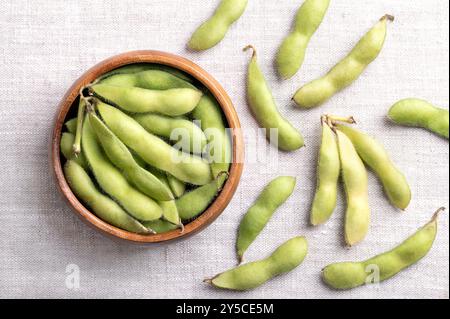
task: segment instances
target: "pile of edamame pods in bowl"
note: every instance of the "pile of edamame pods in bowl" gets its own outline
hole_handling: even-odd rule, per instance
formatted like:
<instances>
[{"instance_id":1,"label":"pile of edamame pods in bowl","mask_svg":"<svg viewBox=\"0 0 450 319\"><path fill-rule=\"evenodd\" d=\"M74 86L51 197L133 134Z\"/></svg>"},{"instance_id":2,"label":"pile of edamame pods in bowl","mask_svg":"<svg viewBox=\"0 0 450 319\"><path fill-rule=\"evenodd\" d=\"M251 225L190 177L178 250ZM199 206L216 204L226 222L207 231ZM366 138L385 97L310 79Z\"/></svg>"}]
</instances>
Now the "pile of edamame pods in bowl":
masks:
<instances>
[{"instance_id":1,"label":"pile of edamame pods in bowl","mask_svg":"<svg viewBox=\"0 0 450 319\"><path fill-rule=\"evenodd\" d=\"M183 222L192 220L204 211L217 195L228 176L230 140L224 133L213 138L220 145L219 161L205 162L201 155L210 139L204 132L211 127L223 132L226 126L218 106L212 96L176 70L148 64L123 67L102 76L84 89L81 95L77 117L68 121L61 140L61 152L67 160L64 169L68 181L75 194L101 218L114 226L141 234L159 233L183 227ZM412 196L407 179L390 158L382 144L363 132L352 127L356 122L355 118L327 114L321 117L322 134L317 167L317 185L310 213L310 222L314 227L326 223L336 208L338 185L340 177L346 191L345 244L350 247L362 242L370 229L370 215L367 167L377 175L392 206L406 211ZM389 279L426 256L432 247L437 233L437 218L444 208L439 208L428 223L392 250L361 262L334 263L325 267L321 273L324 282L333 289L348 289ZM354 48L325 75L300 87L291 97L299 109L307 109L320 106L331 100L333 96L352 84L379 55L385 43L388 24L395 18L387 13L357 42ZM260 66L256 49L249 44L244 50L252 51L247 73L247 97L249 109L260 126L266 130L268 140L282 151L293 152L305 146L301 132L281 114ZM219 274L204 281L217 288L242 291L257 288L274 277L295 270L307 257L309 247L306 237L297 236L285 242L267 258L247 263ZM330 0L304 0L296 14L292 32L282 41L275 57L275 66L281 79L287 80L299 72L304 61L309 41L319 29L329 9ZM278 208L292 195L296 184L295 177L281 176L270 182L244 216L239 226L236 247L238 262L243 263L245 253L265 227ZM449 139L449 112L418 98L408 98L395 103L388 112L388 118L396 124L423 128ZM198 27L187 45L193 51L204 51L216 46L224 39L232 24L244 14L249 0L222 0L212 17ZM175 129L185 130L188 139L173 138ZM200 128L191 120L201 120Z\"/></svg>"}]
</instances>

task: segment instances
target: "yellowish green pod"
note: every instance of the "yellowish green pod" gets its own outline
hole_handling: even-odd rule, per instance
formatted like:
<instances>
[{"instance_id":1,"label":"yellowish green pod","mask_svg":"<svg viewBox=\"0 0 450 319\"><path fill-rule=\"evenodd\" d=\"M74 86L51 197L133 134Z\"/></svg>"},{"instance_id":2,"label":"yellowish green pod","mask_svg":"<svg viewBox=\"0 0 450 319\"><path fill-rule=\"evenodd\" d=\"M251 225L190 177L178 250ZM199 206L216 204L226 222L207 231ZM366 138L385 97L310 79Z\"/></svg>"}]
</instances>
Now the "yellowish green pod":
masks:
<instances>
[{"instance_id":1,"label":"yellowish green pod","mask_svg":"<svg viewBox=\"0 0 450 319\"><path fill-rule=\"evenodd\" d=\"M341 290L350 289L367 284L376 284L386 280L394 276L406 268L416 263L428 254L434 243L438 230L437 220L439 213L445 208L440 208L435 214L432 220L401 244L392 250L362 262L348 262L331 264L322 271L322 276L325 283L332 288Z\"/></svg>"},{"instance_id":2,"label":"yellowish green pod","mask_svg":"<svg viewBox=\"0 0 450 319\"><path fill-rule=\"evenodd\" d=\"M212 17L201 25L193 34L188 44L189 48L197 51L206 50L215 46L224 38L230 26L241 17L245 10L248 2L248 0L222 0Z\"/></svg>"},{"instance_id":3,"label":"yellowish green pod","mask_svg":"<svg viewBox=\"0 0 450 319\"><path fill-rule=\"evenodd\" d=\"M307 240L303 237L296 237L289 240L276 249L272 255L266 259L242 265L236 268L227 271L205 281L214 287L222 289L242 291L254 289L262 285L268 281L279 275L284 274L293 270L303 262L308 252L308 245Z\"/></svg>"},{"instance_id":4,"label":"yellowish green pod","mask_svg":"<svg viewBox=\"0 0 450 319\"><path fill-rule=\"evenodd\" d=\"M408 126L421 127L426 129L448 139L449 139L449 111L435 106L424 100L413 98L407 98L409 99L404 99L394 104L389 111L388 117L395 123Z\"/></svg>"},{"instance_id":5,"label":"yellowish green pod","mask_svg":"<svg viewBox=\"0 0 450 319\"><path fill-rule=\"evenodd\" d=\"M380 52L385 42L388 20L393 20L393 16L386 15L364 36L347 56L336 65L323 77L313 81L300 88L295 94L293 98L297 105L302 108L311 108L319 106L329 100L333 95L347 87L356 80L357 80L370 63L376 59Z\"/></svg>"},{"instance_id":6,"label":"yellowish green pod","mask_svg":"<svg viewBox=\"0 0 450 319\"><path fill-rule=\"evenodd\" d=\"M362 159L377 175L383 184L385 192L393 206L403 210L407 208L411 200L411 191L408 183L404 175L397 168L391 160L384 147L374 139L360 131L343 125L337 125L337 128L344 133L352 142L359 155Z\"/></svg>"},{"instance_id":7,"label":"yellowish green pod","mask_svg":"<svg viewBox=\"0 0 450 319\"><path fill-rule=\"evenodd\" d=\"M353 246L362 241L366 236L368 232L370 221L370 211L368 197L368 178L366 169L363 163L351 141L344 133L337 131L340 159L342 170L342 174L347 200L347 207L345 221L345 240L348 246Z\"/></svg>"},{"instance_id":8,"label":"yellowish green pod","mask_svg":"<svg viewBox=\"0 0 450 319\"><path fill-rule=\"evenodd\" d=\"M247 95L248 103L253 114L261 127L266 130L266 136L269 141L274 144L280 149L284 151L294 151L304 146L304 141L302 136L279 112L274 99L262 72L261 71L257 62L256 50L252 46L248 46L243 50L252 49L253 53L248 69L247 88Z\"/></svg>"},{"instance_id":9,"label":"yellowish green pod","mask_svg":"<svg viewBox=\"0 0 450 319\"><path fill-rule=\"evenodd\" d=\"M283 78L289 78L296 74L303 64L307 47L311 38L321 24L329 6L330 0L305 0L296 15L294 29L291 34L285 38L280 47L277 56L276 61L279 75Z\"/></svg>"},{"instance_id":10,"label":"yellowish green pod","mask_svg":"<svg viewBox=\"0 0 450 319\"><path fill-rule=\"evenodd\" d=\"M75 135L71 133L67 132L64 132L61 137L60 146L61 152L66 159L68 160L72 160L74 161L85 169L89 169L85 158L82 152L77 156L76 157L73 151L73 146L75 139Z\"/></svg>"},{"instance_id":11,"label":"yellowish green pod","mask_svg":"<svg viewBox=\"0 0 450 319\"><path fill-rule=\"evenodd\" d=\"M325 223L331 216L336 206L338 183L340 172L340 162L338 146L334 133L324 120L322 120L322 143L319 151L319 155L317 171L317 184L316 191L312 206L311 215L311 224L315 226Z\"/></svg>"}]
</instances>

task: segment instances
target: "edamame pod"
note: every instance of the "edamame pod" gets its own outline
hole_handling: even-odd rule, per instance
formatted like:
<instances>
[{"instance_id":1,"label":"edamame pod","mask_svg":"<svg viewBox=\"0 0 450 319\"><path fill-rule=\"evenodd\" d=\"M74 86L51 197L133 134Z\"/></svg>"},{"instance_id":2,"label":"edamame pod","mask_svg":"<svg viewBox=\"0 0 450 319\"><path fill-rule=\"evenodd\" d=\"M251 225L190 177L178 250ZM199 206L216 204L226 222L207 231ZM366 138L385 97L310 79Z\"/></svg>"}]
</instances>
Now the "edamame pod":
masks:
<instances>
[{"instance_id":1,"label":"edamame pod","mask_svg":"<svg viewBox=\"0 0 450 319\"><path fill-rule=\"evenodd\" d=\"M132 187L126 179L120 172L107 158L103 152L91 127L89 119L87 115L84 121L82 137L82 149L97 182L103 191L108 194L120 204L127 212L138 220L147 221L155 220L160 218L162 214L162 208L153 200Z\"/></svg>"},{"instance_id":2,"label":"edamame pod","mask_svg":"<svg viewBox=\"0 0 450 319\"><path fill-rule=\"evenodd\" d=\"M74 134L76 133L77 125L77 119L76 117L69 120L65 123L65 126L68 132L72 134Z\"/></svg>"},{"instance_id":3,"label":"edamame pod","mask_svg":"<svg viewBox=\"0 0 450 319\"><path fill-rule=\"evenodd\" d=\"M168 232L176 229L180 227L179 226L175 224L169 222L165 220L159 219L161 220L143 222L143 225L148 228L153 230L156 234L160 234Z\"/></svg>"},{"instance_id":4,"label":"edamame pod","mask_svg":"<svg viewBox=\"0 0 450 319\"><path fill-rule=\"evenodd\" d=\"M208 143L207 148L207 152L211 165L213 177L216 178L223 172L228 172L232 158L231 140L227 130L226 129L226 121L223 116L222 111L215 98L209 93L205 93L197 106L192 113L193 118L199 121L201 127L206 136ZM226 180L226 177L219 180L222 184L220 188Z\"/></svg>"},{"instance_id":5,"label":"edamame pod","mask_svg":"<svg viewBox=\"0 0 450 319\"><path fill-rule=\"evenodd\" d=\"M251 49L254 51L248 68L247 93L248 102L252 112L261 126L266 129L266 136L269 141L277 146L284 151L294 151L304 146L304 141L301 135L286 119L282 117L278 110L271 92L259 67L257 61L256 51L252 46L248 46L243 50ZM274 140L273 133L278 134L278 139Z\"/></svg>"},{"instance_id":6,"label":"edamame pod","mask_svg":"<svg viewBox=\"0 0 450 319\"><path fill-rule=\"evenodd\" d=\"M128 74L118 74L110 76L100 81L103 84L125 87L138 87L146 89L157 90L166 90L176 88L188 88L195 89L197 88L190 83L170 73L164 71L158 70L147 70L145 71Z\"/></svg>"},{"instance_id":7,"label":"edamame pod","mask_svg":"<svg viewBox=\"0 0 450 319\"><path fill-rule=\"evenodd\" d=\"M393 16L385 15L358 43L348 55L328 72L328 74L323 77L313 81L300 88L295 94L293 98L299 107L306 108L311 108L316 107L324 103L328 100L335 94L348 86L358 78L371 62L375 60L379 54L385 42L388 20L393 20Z\"/></svg>"},{"instance_id":8,"label":"edamame pod","mask_svg":"<svg viewBox=\"0 0 450 319\"><path fill-rule=\"evenodd\" d=\"M277 276L292 271L304 261L308 251L308 245L307 240L303 237L296 237L289 240L276 249L271 256L263 260L249 263L227 271L218 275L210 279L204 281L217 288L232 290L243 291L253 289L258 287Z\"/></svg>"},{"instance_id":9,"label":"edamame pod","mask_svg":"<svg viewBox=\"0 0 450 319\"><path fill-rule=\"evenodd\" d=\"M201 25L193 34L188 44L188 47L193 50L199 51L211 48L218 44L225 36L230 26L241 17L244 12L248 2L248 0L222 0L212 17Z\"/></svg>"},{"instance_id":10,"label":"edamame pod","mask_svg":"<svg viewBox=\"0 0 450 319\"><path fill-rule=\"evenodd\" d=\"M279 49L276 61L279 75L284 78L290 78L300 69L303 63L306 49L311 38L321 24L329 6L330 0L306 0L299 9L297 13L293 32L284 40Z\"/></svg>"},{"instance_id":11,"label":"edamame pod","mask_svg":"<svg viewBox=\"0 0 450 319\"><path fill-rule=\"evenodd\" d=\"M180 216L183 221L188 221L193 219L197 217L204 212L213 201L217 195L220 191L223 184L227 177L227 172L222 172L224 173L219 174L217 178L209 183L184 194L184 195L179 198L175 200L178 210Z\"/></svg>"},{"instance_id":12,"label":"edamame pod","mask_svg":"<svg viewBox=\"0 0 450 319\"><path fill-rule=\"evenodd\" d=\"M79 103L77 114L77 123L76 127L75 136L73 147L73 151L76 157L77 156L81 153L81 138L82 130L84 115L86 108L86 101L84 98L80 98Z\"/></svg>"},{"instance_id":13,"label":"edamame pod","mask_svg":"<svg viewBox=\"0 0 450 319\"><path fill-rule=\"evenodd\" d=\"M340 172L340 163L339 152L337 142L333 132L329 125L326 123L325 118L322 118L322 142L319 153L319 157L317 171L317 186L315 195L312 206L311 215L311 224L315 226L325 223L331 216L336 206L338 183Z\"/></svg>"},{"instance_id":14,"label":"edamame pod","mask_svg":"<svg viewBox=\"0 0 450 319\"><path fill-rule=\"evenodd\" d=\"M201 91L188 88L180 88L165 90L150 90L137 87L122 87L109 85L108 84L95 84L90 87L90 92L104 101L115 105L126 111L134 113L141 113L154 112L172 116L176 116L183 115L192 111L198 103L202 95Z\"/></svg>"},{"instance_id":15,"label":"edamame pod","mask_svg":"<svg viewBox=\"0 0 450 319\"><path fill-rule=\"evenodd\" d=\"M90 112L89 117L91 126L97 137L104 151L112 163L118 168L123 171L128 180L142 192L150 197L159 201L168 201L173 199L173 196L170 190L167 186L151 173L140 166L135 160L133 156L128 149L111 131L93 112Z\"/></svg>"},{"instance_id":16,"label":"edamame pod","mask_svg":"<svg viewBox=\"0 0 450 319\"><path fill-rule=\"evenodd\" d=\"M449 139L449 112L448 110L436 107L428 102L420 99L410 98L399 101L394 104L389 111L388 117L394 122L398 124L417 127L421 127L426 129L448 139Z\"/></svg>"},{"instance_id":17,"label":"edamame pod","mask_svg":"<svg viewBox=\"0 0 450 319\"><path fill-rule=\"evenodd\" d=\"M75 138L74 134L68 132L64 132L61 137L60 146L61 152L66 159L68 160L72 160L74 161L85 169L89 169L85 158L83 154L84 153L81 153L77 156L76 157L73 151L73 146Z\"/></svg>"},{"instance_id":18,"label":"edamame pod","mask_svg":"<svg viewBox=\"0 0 450 319\"><path fill-rule=\"evenodd\" d=\"M115 201L104 195L98 190L89 176L81 166L72 160L68 160L64 166L64 171L67 181L75 195L88 206L89 206L98 217L108 223L114 226L134 233L145 234L151 233L152 232L138 221L126 213Z\"/></svg>"},{"instance_id":19,"label":"edamame pod","mask_svg":"<svg viewBox=\"0 0 450 319\"><path fill-rule=\"evenodd\" d=\"M434 243L437 233L437 221L439 213L445 208L440 208L435 214L431 221L401 244L392 250L363 262L355 262L337 263L327 266L322 272L323 279L326 284L335 289L350 289L367 284L378 283L386 280L394 276L406 268L416 263L428 254Z\"/></svg>"},{"instance_id":20,"label":"edamame pod","mask_svg":"<svg viewBox=\"0 0 450 319\"><path fill-rule=\"evenodd\" d=\"M244 253L264 228L276 210L287 200L294 190L296 183L296 179L293 177L283 176L275 179L266 186L252 207L248 211L242 220L238 232L238 236L236 246L239 259L242 263Z\"/></svg>"},{"instance_id":21,"label":"edamame pod","mask_svg":"<svg viewBox=\"0 0 450 319\"><path fill-rule=\"evenodd\" d=\"M394 165L383 146L377 141L365 134L355 129L342 125L337 124L337 128L347 136L351 141L362 160L375 172L380 179L384 187L384 189L390 201L394 206L403 210L407 208L411 200L411 191L408 183L405 177Z\"/></svg>"},{"instance_id":22,"label":"edamame pod","mask_svg":"<svg viewBox=\"0 0 450 319\"><path fill-rule=\"evenodd\" d=\"M176 143L176 148L180 150L188 153L201 154L208 143L205 135L201 129L191 121L184 117L178 117L174 118L161 115L148 113L149 114L138 114L133 116L134 119L149 132L155 135L167 138Z\"/></svg>"},{"instance_id":23,"label":"edamame pod","mask_svg":"<svg viewBox=\"0 0 450 319\"><path fill-rule=\"evenodd\" d=\"M104 122L115 135L126 145L133 150L148 164L156 168L167 172L185 182L195 185L202 185L206 184L212 180L211 171L207 162L199 157L178 151L162 140L148 132L138 123L132 118L121 111L104 103L98 103L97 108Z\"/></svg>"},{"instance_id":24,"label":"edamame pod","mask_svg":"<svg viewBox=\"0 0 450 319\"><path fill-rule=\"evenodd\" d=\"M343 180L345 188L347 200L347 208L345 220L345 240L348 246L352 246L363 240L367 234L369 228L370 218L370 211L368 199L368 178L366 169L363 163L351 141L344 133L337 131L340 158Z\"/></svg>"},{"instance_id":25,"label":"edamame pod","mask_svg":"<svg viewBox=\"0 0 450 319\"><path fill-rule=\"evenodd\" d=\"M186 190L186 184L175 177L169 174L166 174L166 177L171 190L176 199L177 198L181 197L185 192Z\"/></svg>"}]
</instances>

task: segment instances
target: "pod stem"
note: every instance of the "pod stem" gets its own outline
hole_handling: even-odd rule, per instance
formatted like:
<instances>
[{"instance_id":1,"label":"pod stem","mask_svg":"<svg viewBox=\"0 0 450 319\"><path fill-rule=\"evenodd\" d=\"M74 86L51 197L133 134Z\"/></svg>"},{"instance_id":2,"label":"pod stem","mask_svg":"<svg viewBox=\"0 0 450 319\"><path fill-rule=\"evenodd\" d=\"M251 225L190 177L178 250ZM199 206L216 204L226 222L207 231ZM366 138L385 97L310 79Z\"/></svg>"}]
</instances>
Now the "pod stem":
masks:
<instances>
[{"instance_id":1,"label":"pod stem","mask_svg":"<svg viewBox=\"0 0 450 319\"><path fill-rule=\"evenodd\" d=\"M435 222L437 220L441 213L442 213L447 209L444 207L440 207L434 214L432 218L431 222Z\"/></svg>"},{"instance_id":2,"label":"pod stem","mask_svg":"<svg viewBox=\"0 0 450 319\"><path fill-rule=\"evenodd\" d=\"M249 50L250 48L252 51L252 58L256 58L257 54L256 48L252 45L247 45L247 46L243 48L244 53L245 52Z\"/></svg>"},{"instance_id":3,"label":"pod stem","mask_svg":"<svg viewBox=\"0 0 450 319\"><path fill-rule=\"evenodd\" d=\"M350 124L357 124L357 123L354 117L352 116L347 117L337 116L329 114L325 115L325 117L333 123L335 123L340 122Z\"/></svg>"},{"instance_id":4,"label":"pod stem","mask_svg":"<svg viewBox=\"0 0 450 319\"><path fill-rule=\"evenodd\" d=\"M396 19L395 18L394 16L389 14L385 14L381 19L380 17L380 21L386 20L392 22Z\"/></svg>"},{"instance_id":5,"label":"pod stem","mask_svg":"<svg viewBox=\"0 0 450 319\"><path fill-rule=\"evenodd\" d=\"M78 157L81 152L81 136L83 124L84 115L86 108L87 101L83 94L83 90L84 91L86 87L82 87L81 89L80 87L80 100L78 108L77 117L77 123L75 136L74 143L72 148L75 156Z\"/></svg>"},{"instance_id":6,"label":"pod stem","mask_svg":"<svg viewBox=\"0 0 450 319\"><path fill-rule=\"evenodd\" d=\"M212 285L212 280L214 279L206 278L208 279L204 279L203 282L208 284Z\"/></svg>"}]
</instances>

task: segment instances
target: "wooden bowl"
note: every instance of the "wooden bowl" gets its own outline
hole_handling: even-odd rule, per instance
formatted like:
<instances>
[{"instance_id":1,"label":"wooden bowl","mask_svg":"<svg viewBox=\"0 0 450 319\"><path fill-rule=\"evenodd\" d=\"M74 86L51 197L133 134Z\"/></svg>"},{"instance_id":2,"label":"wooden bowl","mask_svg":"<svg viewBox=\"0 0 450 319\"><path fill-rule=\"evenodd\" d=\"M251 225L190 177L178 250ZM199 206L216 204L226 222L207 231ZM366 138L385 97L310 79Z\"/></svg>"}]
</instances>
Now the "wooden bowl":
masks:
<instances>
[{"instance_id":1,"label":"wooden bowl","mask_svg":"<svg viewBox=\"0 0 450 319\"><path fill-rule=\"evenodd\" d=\"M240 122L231 100L220 84L210 75L196 64L184 58L164 52L144 50L129 52L112 57L101 62L82 75L69 89L60 103L52 138L51 153L52 168L55 174L58 187L72 208L82 220L104 234L130 242L143 244L167 242L188 237L200 231L212 223L223 211L231 200L237 188L243 169L244 145L240 130L233 130L233 144L232 151L233 158L228 179L218 196L205 212L196 219L186 225L183 234L178 229L163 234L147 235L140 235L117 228L100 219L82 204L72 192L65 178L62 167L60 151L60 142L63 126L69 112L73 115L76 104L80 88L90 83L100 76L112 70L125 65L137 63L150 63L166 65L180 70L190 75L204 85L215 97L222 109L228 123L228 127L234 129L240 129Z\"/></svg>"}]
</instances>

